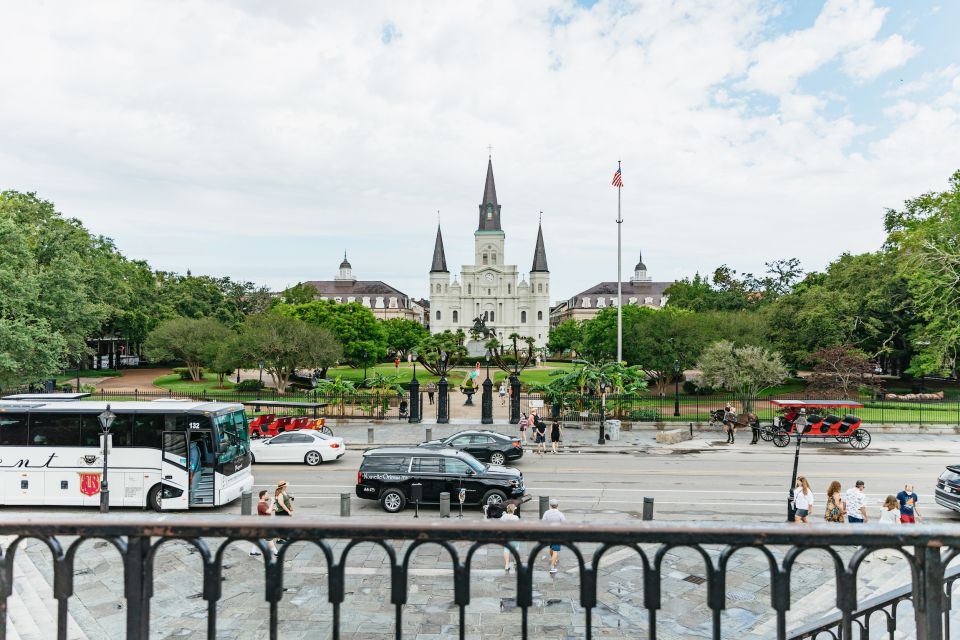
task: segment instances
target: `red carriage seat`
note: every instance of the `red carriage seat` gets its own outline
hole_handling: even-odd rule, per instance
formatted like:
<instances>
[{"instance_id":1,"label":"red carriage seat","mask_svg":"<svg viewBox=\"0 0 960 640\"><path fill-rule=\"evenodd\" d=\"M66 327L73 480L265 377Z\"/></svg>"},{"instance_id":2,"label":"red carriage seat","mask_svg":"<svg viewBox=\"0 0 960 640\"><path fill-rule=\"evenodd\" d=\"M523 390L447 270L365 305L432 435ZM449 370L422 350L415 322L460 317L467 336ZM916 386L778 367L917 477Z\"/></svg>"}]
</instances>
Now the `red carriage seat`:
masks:
<instances>
[{"instance_id":1,"label":"red carriage seat","mask_svg":"<svg viewBox=\"0 0 960 640\"><path fill-rule=\"evenodd\" d=\"M841 423L841 418L834 415L828 415L824 420L822 424L819 428L819 432L822 434L832 435L836 435L838 428Z\"/></svg>"},{"instance_id":2,"label":"red carriage seat","mask_svg":"<svg viewBox=\"0 0 960 640\"><path fill-rule=\"evenodd\" d=\"M857 416L850 414L844 415L844 417L838 429L838 433L845 434L853 431L860 427L862 420Z\"/></svg>"},{"instance_id":3,"label":"red carriage seat","mask_svg":"<svg viewBox=\"0 0 960 640\"><path fill-rule=\"evenodd\" d=\"M822 416L812 414L807 416L807 424L803 430L803 434L819 433L819 430L824 420Z\"/></svg>"},{"instance_id":4,"label":"red carriage seat","mask_svg":"<svg viewBox=\"0 0 960 640\"><path fill-rule=\"evenodd\" d=\"M301 417L293 419L288 427L287 425L287 430L294 430L305 429L310 421L310 418L306 417Z\"/></svg>"},{"instance_id":5,"label":"red carriage seat","mask_svg":"<svg viewBox=\"0 0 960 640\"><path fill-rule=\"evenodd\" d=\"M248 424L251 437L255 434L260 435L267 431L267 426L276 419L274 414L263 414L252 419Z\"/></svg>"},{"instance_id":6,"label":"red carriage seat","mask_svg":"<svg viewBox=\"0 0 960 640\"><path fill-rule=\"evenodd\" d=\"M293 418L288 416L279 418L270 423L268 427L268 435L272 437L289 429L288 425L292 422Z\"/></svg>"}]
</instances>

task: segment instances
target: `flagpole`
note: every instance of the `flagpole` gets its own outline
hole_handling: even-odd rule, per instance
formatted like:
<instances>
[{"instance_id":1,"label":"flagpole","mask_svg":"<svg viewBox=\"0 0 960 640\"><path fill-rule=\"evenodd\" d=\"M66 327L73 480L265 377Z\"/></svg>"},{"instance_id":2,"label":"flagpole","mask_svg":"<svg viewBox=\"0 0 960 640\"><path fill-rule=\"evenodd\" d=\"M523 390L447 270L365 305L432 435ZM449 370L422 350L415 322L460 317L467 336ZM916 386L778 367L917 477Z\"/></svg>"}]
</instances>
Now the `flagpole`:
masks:
<instances>
[{"instance_id":1,"label":"flagpole","mask_svg":"<svg viewBox=\"0 0 960 640\"><path fill-rule=\"evenodd\" d=\"M617 236L617 363L623 362L622 355L622 295L621 258L621 230L622 226L621 205L621 192L622 186L617 186L618 199ZM620 172L620 162L618 159L618 172Z\"/></svg>"}]
</instances>

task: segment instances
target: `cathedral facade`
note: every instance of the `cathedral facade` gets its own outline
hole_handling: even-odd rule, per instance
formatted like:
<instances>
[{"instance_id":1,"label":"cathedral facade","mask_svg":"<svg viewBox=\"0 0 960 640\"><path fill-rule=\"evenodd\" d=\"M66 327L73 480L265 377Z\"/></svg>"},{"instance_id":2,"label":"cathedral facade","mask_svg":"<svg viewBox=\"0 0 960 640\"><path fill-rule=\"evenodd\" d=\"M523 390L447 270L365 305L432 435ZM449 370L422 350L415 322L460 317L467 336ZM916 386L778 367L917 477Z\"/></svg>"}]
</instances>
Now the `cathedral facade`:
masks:
<instances>
[{"instance_id":1,"label":"cathedral facade","mask_svg":"<svg viewBox=\"0 0 960 640\"><path fill-rule=\"evenodd\" d=\"M471 340L470 331L477 319L482 319L488 329L493 330L500 342L506 342L512 333L533 338L537 348L546 346L550 324L549 275L541 225L538 230L528 279L518 272L518 266L506 263L505 248L505 234L501 226L501 206L497 200L491 159L488 164L477 229L474 233L474 263L462 266L459 280L448 272L441 230L438 226L430 274L430 329L432 333L461 329L467 333L471 353L483 353L482 340Z\"/></svg>"}]
</instances>

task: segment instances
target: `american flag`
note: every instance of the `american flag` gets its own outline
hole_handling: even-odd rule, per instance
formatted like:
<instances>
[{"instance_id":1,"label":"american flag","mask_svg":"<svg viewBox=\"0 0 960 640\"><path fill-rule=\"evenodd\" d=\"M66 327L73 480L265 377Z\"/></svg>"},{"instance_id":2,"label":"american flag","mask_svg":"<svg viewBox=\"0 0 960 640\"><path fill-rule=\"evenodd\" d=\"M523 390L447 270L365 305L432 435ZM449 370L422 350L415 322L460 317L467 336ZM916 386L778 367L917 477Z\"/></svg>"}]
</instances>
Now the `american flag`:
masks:
<instances>
[{"instance_id":1,"label":"american flag","mask_svg":"<svg viewBox=\"0 0 960 640\"><path fill-rule=\"evenodd\" d=\"M619 166L614 174L612 182L612 185L619 188L623 188L622 176L620 167Z\"/></svg>"}]
</instances>

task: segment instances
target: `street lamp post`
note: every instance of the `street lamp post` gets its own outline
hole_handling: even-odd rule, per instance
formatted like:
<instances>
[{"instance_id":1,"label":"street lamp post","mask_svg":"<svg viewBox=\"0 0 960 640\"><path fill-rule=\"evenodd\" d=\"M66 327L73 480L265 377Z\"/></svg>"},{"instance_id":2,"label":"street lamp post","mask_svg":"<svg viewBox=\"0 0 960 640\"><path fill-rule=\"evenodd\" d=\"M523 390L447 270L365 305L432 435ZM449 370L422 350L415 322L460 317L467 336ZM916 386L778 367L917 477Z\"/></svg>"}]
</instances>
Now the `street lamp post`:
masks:
<instances>
[{"instance_id":1,"label":"street lamp post","mask_svg":"<svg viewBox=\"0 0 960 640\"><path fill-rule=\"evenodd\" d=\"M259 375L259 382L261 387L262 387L263 381L263 374L264 366L265 364L263 360L258 361Z\"/></svg>"},{"instance_id":2,"label":"street lamp post","mask_svg":"<svg viewBox=\"0 0 960 640\"><path fill-rule=\"evenodd\" d=\"M492 382L490 376L490 364L491 354L489 348L486 355L486 379L483 383L482 400L482 413L481 424L493 424L492 409Z\"/></svg>"},{"instance_id":3,"label":"street lamp post","mask_svg":"<svg viewBox=\"0 0 960 640\"><path fill-rule=\"evenodd\" d=\"M788 499L787 512L787 522L795 522L795 516L794 495L796 482L798 474L799 455L803 433L807 425L806 416L802 414L794 421L794 428L796 436L796 440L795 455Z\"/></svg>"},{"instance_id":4,"label":"street lamp post","mask_svg":"<svg viewBox=\"0 0 960 640\"><path fill-rule=\"evenodd\" d=\"M602 380L601 381L599 386L601 394L600 421L598 444L606 444L605 433L605 415L606 385L606 381Z\"/></svg>"},{"instance_id":5,"label":"street lamp post","mask_svg":"<svg viewBox=\"0 0 960 640\"><path fill-rule=\"evenodd\" d=\"M680 417L679 398L679 386L680 372L681 366L679 360L675 360L673 367L674 372L675 376L675 396L674 417Z\"/></svg>"},{"instance_id":6,"label":"street lamp post","mask_svg":"<svg viewBox=\"0 0 960 640\"><path fill-rule=\"evenodd\" d=\"M420 400L419 382L416 376L416 369L417 355L415 351L410 353L413 365L413 372L411 381L409 385L409 389L410 399L409 404L410 408L409 423L415 423L420 422L420 415L421 411Z\"/></svg>"},{"instance_id":7,"label":"street lamp post","mask_svg":"<svg viewBox=\"0 0 960 640\"><path fill-rule=\"evenodd\" d=\"M446 377L446 364L449 356L445 351L440 354L440 372L441 376L438 385L437 407L438 411L437 424L445 424L449 423L449 407L448 384Z\"/></svg>"},{"instance_id":8,"label":"street lamp post","mask_svg":"<svg viewBox=\"0 0 960 640\"><path fill-rule=\"evenodd\" d=\"M362 355L363 359L363 368L364 366L363 376L362 387L366 387L367 375L367 353L363 351Z\"/></svg>"},{"instance_id":9,"label":"street lamp post","mask_svg":"<svg viewBox=\"0 0 960 640\"><path fill-rule=\"evenodd\" d=\"M110 409L110 405L108 404L105 411L97 416L101 426L103 443L103 456L102 479L100 490L100 513L109 513L109 495L108 472L108 460L110 433L110 429L117 416Z\"/></svg>"}]
</instances>

